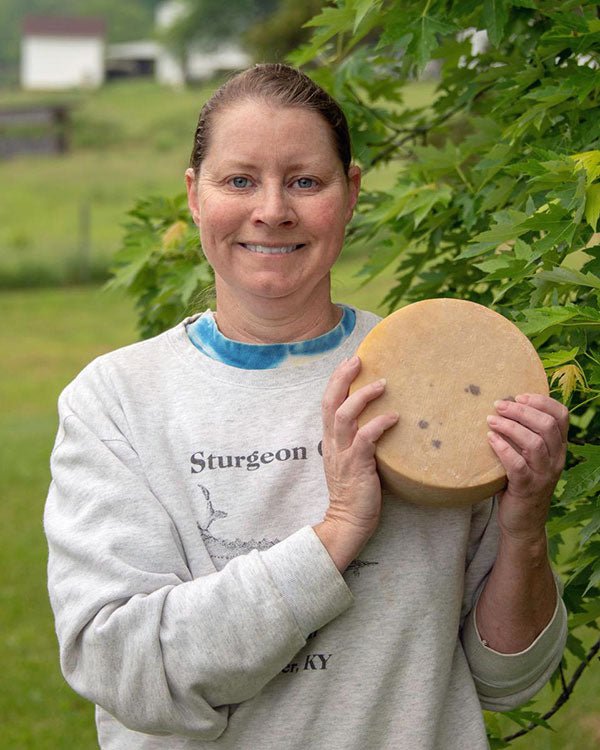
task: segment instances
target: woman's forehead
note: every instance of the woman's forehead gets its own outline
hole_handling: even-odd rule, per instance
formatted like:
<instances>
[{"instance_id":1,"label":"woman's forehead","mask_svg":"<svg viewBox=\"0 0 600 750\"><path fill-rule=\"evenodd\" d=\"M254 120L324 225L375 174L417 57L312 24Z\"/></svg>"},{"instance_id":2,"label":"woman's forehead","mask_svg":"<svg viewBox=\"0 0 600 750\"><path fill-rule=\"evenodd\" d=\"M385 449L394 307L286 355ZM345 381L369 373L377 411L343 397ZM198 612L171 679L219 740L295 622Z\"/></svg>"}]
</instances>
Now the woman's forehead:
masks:
<instances>
[{"instance_id":1,"label":"woman's forehead","mask_svg":"<svg viewBox=\"0 0 600 750\"><path fill-rule=\"evenodd\" d=\"M246 161L251 164L268 156L276 156L301 163L309 159L317 161L327 156L337 159L332 131L328 123L319 113L304 107L276 106L260 101L248 100L214 113L211 124L207 157L216 157L221 161Z\"/></svg>"}]
</instances>

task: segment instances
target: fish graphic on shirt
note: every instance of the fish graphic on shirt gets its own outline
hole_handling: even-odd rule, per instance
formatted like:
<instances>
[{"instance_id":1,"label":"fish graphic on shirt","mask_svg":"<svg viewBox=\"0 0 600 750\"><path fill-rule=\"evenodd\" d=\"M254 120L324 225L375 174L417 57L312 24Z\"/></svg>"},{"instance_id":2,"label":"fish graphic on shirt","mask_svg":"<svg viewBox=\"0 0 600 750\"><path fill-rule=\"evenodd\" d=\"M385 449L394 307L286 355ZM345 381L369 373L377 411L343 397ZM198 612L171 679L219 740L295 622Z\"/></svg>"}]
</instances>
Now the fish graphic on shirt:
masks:
<instances>
[{"instance_id":1,"label":"fish graphic on shirt","mask_svg":"<svg viewBox=\"0 0 600 750\"><path fill-rule=\"evenodd\" d=\"M203 525L197 521L197 526L211 559L228 561L240 555L249 553L254 550L265 551L281 540L277 538L273 539L263 538L259 540L252 539L244 540L238 538L231 540L213 535L209 530L213 522L227 517L228 513L214 508L210 498L210 493L206 487L198 484L205 498L208 521Z\"/></svg>"},{"instance_id":2,"label":"fish graphic on shirt","mask_svg":"<svg viewBox=\"0 0 600 750\"><path fill-rule=\"evenodd\" d=\"M267 538L244 540L237 538L232 540L216 536L209 531L210 527L214 522L227 517L228 513L219 509L215 509L210 499L210 494L208 489L202 485L198 485L205 497L207 521L204 525L197 521L197 526L209 554L213 561L217 560L226 562L240 555L247 554L253 550L266 551L281 540L277 538L271 539ZM378 562L361 560L357 558L350 563L345 572L350 573L358 577L364 567L378 565Z\"/></svg>"}]
</instances>

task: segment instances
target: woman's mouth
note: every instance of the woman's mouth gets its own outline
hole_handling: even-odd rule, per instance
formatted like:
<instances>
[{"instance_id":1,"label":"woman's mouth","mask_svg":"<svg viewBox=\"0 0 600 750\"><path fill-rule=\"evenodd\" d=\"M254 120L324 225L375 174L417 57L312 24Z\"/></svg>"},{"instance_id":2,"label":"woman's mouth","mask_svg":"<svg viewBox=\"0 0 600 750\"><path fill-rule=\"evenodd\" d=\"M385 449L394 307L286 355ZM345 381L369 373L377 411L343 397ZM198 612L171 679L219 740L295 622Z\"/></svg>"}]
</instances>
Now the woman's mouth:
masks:
<instances>
[{"instance_id":1,"label":"woman's mouth","mask_svg":"<svg viewBox=\"0 0 600 750\"><path fill-rule=\"evenodd\" d=\"M260 244L240 243L244 248L256 253L273 255L276 254L289 254L300 248L304 247L304 243L290 245L274 246L268 246Z\"/></svg>"}]
</instances>

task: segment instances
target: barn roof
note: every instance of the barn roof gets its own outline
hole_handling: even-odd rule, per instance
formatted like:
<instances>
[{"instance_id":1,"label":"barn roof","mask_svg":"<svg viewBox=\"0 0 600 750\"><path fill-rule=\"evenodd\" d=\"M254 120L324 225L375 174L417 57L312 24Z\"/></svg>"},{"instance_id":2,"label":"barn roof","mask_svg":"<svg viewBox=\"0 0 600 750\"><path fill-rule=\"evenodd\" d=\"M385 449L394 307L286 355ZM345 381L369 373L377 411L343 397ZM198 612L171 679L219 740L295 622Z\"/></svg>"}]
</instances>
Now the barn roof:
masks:
<instances>
[{"instance_id":1,"label":"barn roof","mask_svg":"<svg viewBox=\"0 0 600 750\"><path fill-rule=\"evenodd\" d=\"M48 16L28 15L23 20L23 31L25 35L46 36L76 36L103 37L106 32L106 22L100 18L86 17Z\"/></svg>"}]
</instances>

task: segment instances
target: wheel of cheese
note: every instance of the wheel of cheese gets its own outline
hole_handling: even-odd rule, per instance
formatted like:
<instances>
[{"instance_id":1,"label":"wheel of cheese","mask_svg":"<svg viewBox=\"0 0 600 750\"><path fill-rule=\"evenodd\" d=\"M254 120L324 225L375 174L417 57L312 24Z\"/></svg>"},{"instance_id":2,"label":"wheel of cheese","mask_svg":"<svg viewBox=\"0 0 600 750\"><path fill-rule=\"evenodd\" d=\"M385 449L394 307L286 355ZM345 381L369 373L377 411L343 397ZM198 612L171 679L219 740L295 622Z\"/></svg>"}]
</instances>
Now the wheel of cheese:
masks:
<instances>
[{"instance_id":1,"label":"wheel of cheese","mask_svg":"<svg viewBox=\"0 0 600 750\"><path fill-rule=\"evenodd\" d=\"M357 351L362 363L360 374L352 385L351 391L380 378L388 379L384 394L366 407L358 421L361 425L378 414L397 411L400 416L398 423L383 434L376 446L376 459L382 484L399 497L418 504L454 506L474 503L489 497L503 488L506 482L505 470L488 442L486 416L495 413L494 400L511 399L522 393L549 394L546 374L534 347L515 325L496 312L473 302L444 298L426 300L411 304L385 318L367 335Z\"/></svg>"}]
</instances>

